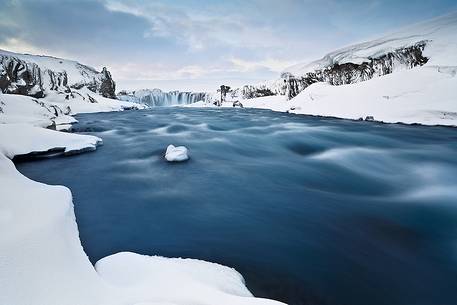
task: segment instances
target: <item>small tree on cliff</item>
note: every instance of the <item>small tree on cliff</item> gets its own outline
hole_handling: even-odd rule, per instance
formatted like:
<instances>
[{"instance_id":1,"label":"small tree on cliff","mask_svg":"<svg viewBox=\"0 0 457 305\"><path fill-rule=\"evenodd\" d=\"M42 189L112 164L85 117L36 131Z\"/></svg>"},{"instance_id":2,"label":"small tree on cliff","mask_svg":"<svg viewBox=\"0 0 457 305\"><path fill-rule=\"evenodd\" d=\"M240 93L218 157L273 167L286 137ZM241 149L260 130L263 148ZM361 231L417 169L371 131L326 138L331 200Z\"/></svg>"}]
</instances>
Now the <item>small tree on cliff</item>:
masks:
<instances>
[{"instance_id":1,"label":"small tree on cliff","mask_svg":"<svg viewBox=\"0 0 457 305\"><path fill-rule=\"evenodd\" d=\"M221 106L224 101L225 103L226 97L226 95L229 91L231 86L221 85L219 91L218 89L218 93L220 90L221 95L221 99L218 102L217 106Z\"/></svg>"}]
</instances>

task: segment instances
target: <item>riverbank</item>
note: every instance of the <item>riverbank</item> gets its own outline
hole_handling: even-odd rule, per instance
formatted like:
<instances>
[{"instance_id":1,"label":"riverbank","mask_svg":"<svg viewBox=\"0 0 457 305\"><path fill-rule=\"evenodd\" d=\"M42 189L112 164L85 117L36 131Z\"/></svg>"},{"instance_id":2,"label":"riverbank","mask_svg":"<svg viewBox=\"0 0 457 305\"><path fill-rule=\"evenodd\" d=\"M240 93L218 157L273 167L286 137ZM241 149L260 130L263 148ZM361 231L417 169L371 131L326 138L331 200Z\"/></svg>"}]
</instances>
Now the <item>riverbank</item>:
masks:
<instances>
[{"instance_id":1,"label":"riverbank","mask_svg":"<svg viewBox=\"0 0 457 305\"><path fill-rule=\"evenodd\" d=\"M297 96L288 101L284 95L279 95L240 100L244 108L270 109L274 111L358 120L368 119L387 123L419 124L432 126L437 125L457 127L457 79L456 75L457 67L445 67L425 66L398 72L358 83L338 86L334 86L323 83L316 83L309 86ZM204 102L198 102L185 107L215 107L212 103ZM230 101L221 106L232 108L234 103Z\"/></svg>"},{"instance_id":2,"label":"riverbank","mask_svg":"<svg viewBox=\"0 0 457 305\"><path fill-rule=\"evenodd\" d=\"M17 163L17 170L36 181L69 186L76 200L75 208L81 242L93 264L109 254L127 250L144 254L190 257L234 267L245 277L247 286L254 295L277 300L290 304L365 304L368 298L373 305L403 305L407 296L413 304L448 303L456 297L457 286L451 283L456 274L454 241L457 222L455 211L456 159L456 128L384 124L294 115L255 109L219 109L155 108L151 110L78 115L73 131L103 138L105 143L98 153L85 154L72 158L56 158ZM162 158L168 143L189 147L190 161L180 164L170 164ZM421 279L426 277L435 279L424 290ZM72 168L79 168L78 175L73 175ZM364 287L362 294L356 287Z\"/></svg>"},{"instance_id":3,"label":"riverbank","mask_svg":"<svg viewBox=\"0 0 457 305\"><path fill-rule=\"evenodd\" d=\"M0 95L3 110L0 116L0 183L2 198L0 205L0 228L5 234L0 234L0 303L17 305L40 304L46 305L107 304L167 303L180 304L196 303L201 304L281 304L274 301L254 298L245 286L242 276L233 269L219 265L196 260L185 260L143 256L132 253L119 253L102 259L95 269L88 259L81 245L75 216L71 191L67 187L47 185L33 181L18 173L12 161L13 157L51 153L68 155L95 150L103 141L98 137L65 133L45 128L74 123L75 119L50 106L50 102L21 96ZM82 105L81 112L88 109L93 111L122 110L126 106L104 98L104 108L94 108L98 105ZM79 168L73 168L74 173L78 174Z\"/></svg>"}]
</instances>

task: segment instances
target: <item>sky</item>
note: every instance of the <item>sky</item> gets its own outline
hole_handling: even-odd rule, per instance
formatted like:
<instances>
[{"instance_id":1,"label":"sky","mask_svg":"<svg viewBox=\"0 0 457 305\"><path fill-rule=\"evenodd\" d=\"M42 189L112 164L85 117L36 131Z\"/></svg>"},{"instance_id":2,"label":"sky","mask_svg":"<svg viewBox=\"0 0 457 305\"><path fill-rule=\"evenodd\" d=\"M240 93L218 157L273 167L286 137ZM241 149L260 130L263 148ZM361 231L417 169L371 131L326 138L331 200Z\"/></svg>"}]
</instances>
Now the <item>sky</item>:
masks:
<instances>
[{"instance_id":1,"label":"sky","mask_svg":"<svg viewBox=\"0 0 457 305\"><path fill-rule=\"evenodd\" d=\"M196 0L156 1L134 0L0 0L0 48L16 52L49 55L75 60L99 69L104 66L110 70L120 89L157 88L168 90L211 90L223 82L234 86L277 78L281 71L293 64L315 60L329 52L350 44L379 37L400 27L431 18L457 10L457 0L350 0L346 1L326 0L247 0L237 1Z\"/></svg>"}]
</instances>

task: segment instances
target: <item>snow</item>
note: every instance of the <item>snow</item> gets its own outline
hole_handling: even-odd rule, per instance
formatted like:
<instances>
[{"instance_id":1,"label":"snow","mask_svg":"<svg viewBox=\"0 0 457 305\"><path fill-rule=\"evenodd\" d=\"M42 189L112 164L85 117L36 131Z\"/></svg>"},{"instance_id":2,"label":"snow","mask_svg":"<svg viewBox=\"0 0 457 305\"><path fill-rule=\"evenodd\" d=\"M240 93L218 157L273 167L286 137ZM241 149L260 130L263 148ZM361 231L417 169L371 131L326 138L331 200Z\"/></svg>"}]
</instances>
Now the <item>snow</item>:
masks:
<instances>
[{"instance_id":1,"label":"snow","mask_svg":"<svg viewBox=\"0 0 457 305\"><path fill-rule=\"evenodd\" d=\"M411 46L422 41L428 41L423 54L431 59L426 65L433 66L455 66L457 63L457 11L447 15L439 17L420 23L406 27L396 32L387 35L381 38L371 41L349 46L325 55L322 59L309 63L305 63L286 68L284 72L289 72L296 76L301 76L307 73L316 70L325 68L336 63L342 64L347 63L351 63L358 64L369 61L370 56L374 58L400 48Z\"/></svg>"},{"instance_id":2,"label":"snow","mask_svg":"<svg viewBox=\"0 0 457 305\"><path fill-rule=\"evenodd\" d=\"M273 96L244 100L242 102L245 108L251 108L270 109L275 111L353 119L365 118L372 115L375 120L390 123L404 123L409 124L418 123L426 125L438 125L457 126L457 84L456 69L441 69L437 67L424 67L401 71L367 81L348 85L334 86L324 83L316 83L311 85L290 101L284 96ZM198 107L209 106L201 103L191 106ZM231 107L231 103L226 103L224 107Z\"/></svg>"},{"instance_id":3,"label":"snow","mask_svg":"<svg viewBox=\"0 0 457 305\"><path fill-rule=\"evenodd\" d=\"M32 181L18 172L11 159L17 156L42 153L72 154L95 150L103 141L94 136L65 133L45 128L54 126L58 130L70 128L76 120L65 113L117 111L132 107L140 108L142 105L108 99L84 89L72 90L72 96L66 99L64 94L50 91L44 99L0 93L0 232L0 284L0 304L29 305L106 305L163 304L186 305L191 304L264 305L283 304L278 302L254 297L248 290L241 275L233 269L212 263L189 259L176 259L143 256L131 253L120 253L104 258L96 264L97 271L91 264L81 245L73 205L72 195L69 189L63 186L52 186ZM187 148L176 146L170 154L177 160L187 159ZM53 60L46 57L43 61L49 60L54 64ZM90 102L89 95L97 102Z\"/></svg>"},{"instance_id":4,"label":"snow","mask_svg":"<svg viewBox=\"0 0 457 305\"><path fill-rule=\"evenodd\" d=\"M353 119L365 118L371 116L377 121L396 123L457 126L457 12L405 28L397 32L376 40L344 48L327 55L322 59L308 64L294 66L285 70L297 75L302 75L315 69L321 69L335 63L344 63L348 62L359 63L367 60L370 56L375 57L397 49L409 46L421 41L428 41L423 53L430 59L425 65L408 70L404 69L396 69L394 73L353 84L335 86L325 83L315 83L306 88L300 94L288 101L285 96L279 95L240 100L245 108L253 108L270 109L275 111ZM194 107L215 107L211 103L200 102L187 106ZM232 102L228 101L222 107L232 107Z\"/></svg>"},{"instance_id":5,"label":"snow","mask_svg":"<svg viewBox=\"0 0 457 305\"><path fill-rule=\"evenodd\" d=\"M36 126L46 127L52 125L53 121L56 117L55 113L49 108L50 104L46 103L40 104L42 100L38 101L38 100L27 96L0 94L0 107L3 111L0 111L0 123L27 123ZM59 123L70 123L74 121L73 117L62 115L59 119Z\"/></svg>"},{"instance_id":6,"label":"snow","mask_svg":"<svg viewBox=\"0 0 457 305\"><path fill-rule=\"evenodd\" d=\"M94 268L90 263L80 243L70 190L62 186L50 186L30 180L19 173L10 159L18 155L58 150L65 154L77 153L95 149L102 141L97 137L64 133L43 128L56 125L57 130L67 128L75 119L65 114L69 105L71 113L121 110L132 105L131 103L106 99L83 88L75 91L68 101L62 94L50 92L45 99L36 100L29 97L0 94L0 230L6 234L0 234L0 304L31 305L58 305L191 304L207 305L282 304L275 301L252 297L239 273L230 268L198 260L144 256L131 253L120 253L101 259ZM376 120L391 122L456 125L457 111L457 13L407 28L378 40L350 47L331 53L319 61L286 69L298 75L337 62L359 62L380 54L426 40L425 55L431 58L425 66L396 72L392 74L350 85L334 86L322 83L315 83L290 100L281 95L242 100L244 107L271 109L277 111L355 119L371 116ZM54 58L18 54L21 58L56 71L66 70L72 83L81 78L77 63ZM170 159L187 157L187 148L170 146ZM200 102L190 106L215 107L210 103ZM233 102L227 102L222 106L233 108ZM89 95L97 102L89 102Z\"/></svg>"},{"instance_id":7,"label":"snow","mask_svg":"<svg viewBox=\"0 0 457 305\"><path fill-rule=\"evenodd\" d=\"M143 256L131 253L120 253L104 258L97 263L95 270L84 252L80 242L74 212L71 192L68 188L61 186L51 186L33 181L20 174L8 158L26 153L62 148L67 152L94 149L99 139L91 136L68 134L23 124L0 124L0 192L2 196L0 203L0 230L6 234L0 234L0 304L31 305L78 305L173 304L178 305L197 304L206 305L219 304L223 305L252 304L272 305L282 303L264 299L254 298L245 286L242 276L233 269L216 264L190 259L176 259Z\"/></svg>"},{"instance_id":8,"label":"snow","mask_svg":"<svg viewBox=\"0 0 457 305\"><path fill-rule=\"evenodd\" d=\"M106 98L91 91L84 87L78 90L72 89L74 96L67 100L59 93L51 90L46 97L45 100L60 107L70 106L72 114L117 111L134 107L138 109L143 109L147 108L145 105L126 101L117 100ZM90 103L89 96L95 99L97 103Z\"/></svg>"},{"instance_id":9,"label":"snow","mask_svg":"<svg viewBox=\"0 0 457 305\"><path fill-rule=\"evenodd\" d=\"M145 105L106 98L92 92L86 88L82 88L78 90L72 90L72 97L66 99L64 95L55 91L50 91L45 98L38 99L27 96L0 93L0 124L15 123L26 123L35 126L47 127L55 124L58 130L68 129L68 125L77 122L74 118L66 113L73 115L80 113L106 112L109 111L120 111L131 108L142 109L146 108ZM95 99L98 103L90 103L89 96Z\"/></svg>"},{"instance_id":10,"label":"snow","mask_svg":"<svg viewBox=\"0 0 457 305\"><path fill-rule=\"evenodd\" d=\"M222 305L243 304L281 304L274 301L252 298L252 294L248 291L240 274L233 269L221 265L193 259L167 258L152 256L146 256L125 252L116 254L100 260L96 265L96 270L105 281L113 286L130 290L133 294L153 296L154 301L163 303L180 304L194 304L209 305L218 304Z\"/></svg>"},{"instance_id":11,"label":"snow","mask_svg":"<svg viewBox=\"0 0 457 305\"><path fill-rule=\"evenodd\" d=\"M58 148L62 149L64 154L71 154L83 151L95 150L97 145L103 144L100 138L93 136L84 136L76 134L68 134L48 129L33 126L26 124L0 124L0 138L2 141L0 148L0 152L7 157L12 158L16 155L22 155L34 152L45 152L50 148L54 149ZM64 145L60 146L62 142Z\"/></svg>"},{"instance_id":12,"label":"snow","mask_svg":"<svg viewBox=\"0 0 457 305\"><path fill-rule=\"evenodd\" d=\"M189 159L188 154L188 150L186 147L182 146L175 147L174 145L169 145L166 150L165 155L165 159L169 162L180 162L185 161Z\"/></svg>"},{"instance_id":13,"label":"snow","mask_svg":"<svg viewBox=\"0 0 457 305\"><path fill-rule=\"evenodd\" d=\"M0 56L3 55L17 58L24 61L37 64L42 70L51 70L55 72L66 72L68 77L69 85L73 85L89 81L94 78L98 78L99 72L92 68L81 64L75 61L69 60L48 56L25 54L15 53L0 49Z\"/></svg>"}]
</instances>

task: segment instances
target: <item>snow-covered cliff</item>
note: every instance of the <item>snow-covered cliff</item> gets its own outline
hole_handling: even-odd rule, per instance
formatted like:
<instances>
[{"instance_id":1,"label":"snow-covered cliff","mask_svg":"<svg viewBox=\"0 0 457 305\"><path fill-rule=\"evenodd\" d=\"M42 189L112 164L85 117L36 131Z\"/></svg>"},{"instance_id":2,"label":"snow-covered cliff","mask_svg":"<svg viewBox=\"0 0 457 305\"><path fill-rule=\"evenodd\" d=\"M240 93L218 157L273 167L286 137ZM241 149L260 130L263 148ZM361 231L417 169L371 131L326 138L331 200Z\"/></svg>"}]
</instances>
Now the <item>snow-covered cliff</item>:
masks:
<instances>
[{"instance_id":1,"label":"snow-covered cliff","mask_svg":"<svg viewBox=\"0 0 457 305\"><path fill-rule=\"evenodd\" d=\"M94 93L99 94L107 98L116 98L115 93L115 83L112 78L110 72L104 67L100 73L93 68L81 64L77 62L53 57L22 54L0 50L0 90L4 93L26 95L40 98L46 96L50 91L54 91L62 93L68 93L73 89L80 89L85 87Z\"/></svg>"},{"instance_id":2,"label":"snow-covered cliff","mask_svg":"<svg viewBox=\"0 0 457 305\"><path fill-rule=\"evenodd\" d=\"M65 129L69 127L68 123L74 121L67 116L83 112L93 112L116 111L135 108L144 108L144 105L117 100L115 94L115 84L109 71L104 67L100 73L94 69L74 61L47 56L21 54L0 50L0 123L14 123L23 122L35 124L40 121L39 126L48 126Z\"/></svg>"},{"instance_id":3,"label":"snow-covered cliff","mask_svg":"<svg viewBox=\"0 0 457 305\"><path fill-rule=\"evenodd\" d=\"M300 65L292 67L283 72L278 80L273 81L269 84L251 85L247 85L237 89L237 95L246 99L266 96L279 95L284 95L289 99L293 98L310 85L319 82L325 82L331 85L337 85L352 84L389 74L399 70L409 69L426 64L429 59L423 55L424 49L429 41L422 40L412 44L403 46L398 48L356 60L338 60L335 55L328 54L321 60L304 66Z\"/></svg>"},{"instance_id":4,"label":"snow-covered cliff","mask_svg":"<svg viewBox=\"0 0 457 305\"><path fill-rule=\"evenodd\" d=\"M457 126L457 11L453 13L407 27L378 39L346 47L330 53L318 60L286 68L279 78L270 82L253 86L246 86L234 90L229 95L234 100L242 100L243 107L263 108L286 112L353 119L372 117L376 120L386 122L418 123L432 125L436 124ZM193 106L211 106L212 104L197 103ZM232 101L224 106L232 107Z\"/></svg>"},{"instance_id":5,"label":"snow-covered cliff","mask_svg":"<svg viewBox=\"0 0 457 305\"><path fill-rule=\"evenodd\" d=\"M375 40L349 46L330 53L318 60L312 62L295 65L284 70L279 79L267 83L255 85L247 85L234 91L237 96L245 99L276 95L283 95L290 99L296 96L310 85L319 82L323 82L333 85L341 85L357 83L403 70L411 69L422 65L435 66L453 66L457 65L456 51L457 13L451 14L408 27Z\"/></svg>"},{"instance_id":6,"label":"snow-covered cliff","mask_svg":"<svg viewBox=\"0 0 457 305\"><path fill-rule=\"evenodd\" d=\"M159 89L141 89L143 90L129 91L122 91L118 93L117 97L119 100L145 104L152 107L161 106L165 106L182 105L191 104L200 101L204 101L208 99L208 94L204 92L189 92L175 91L165 92Z\"/></svg>"}]
</instances>

